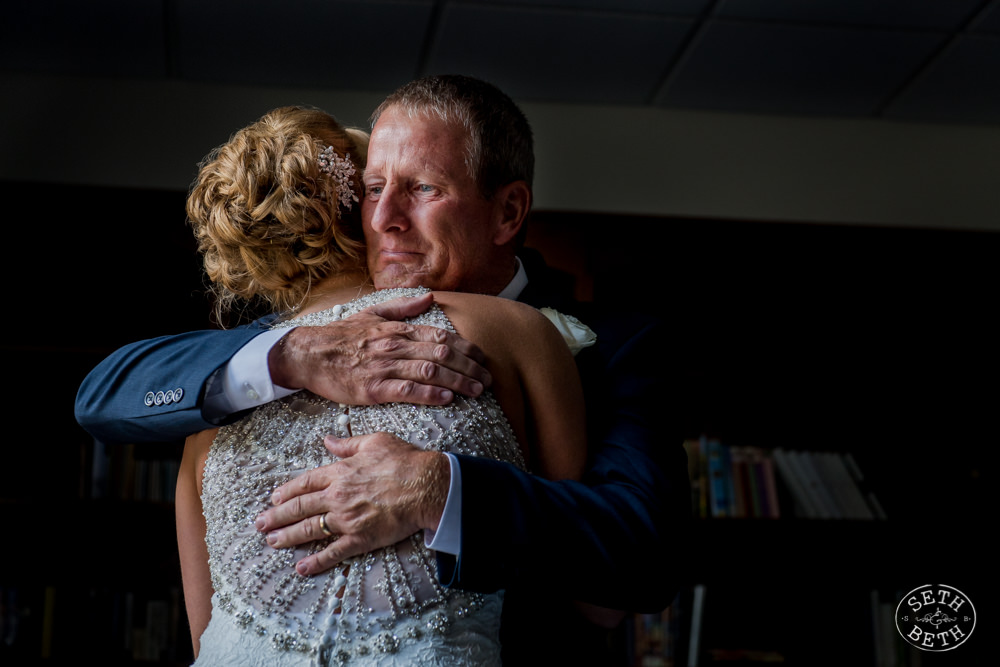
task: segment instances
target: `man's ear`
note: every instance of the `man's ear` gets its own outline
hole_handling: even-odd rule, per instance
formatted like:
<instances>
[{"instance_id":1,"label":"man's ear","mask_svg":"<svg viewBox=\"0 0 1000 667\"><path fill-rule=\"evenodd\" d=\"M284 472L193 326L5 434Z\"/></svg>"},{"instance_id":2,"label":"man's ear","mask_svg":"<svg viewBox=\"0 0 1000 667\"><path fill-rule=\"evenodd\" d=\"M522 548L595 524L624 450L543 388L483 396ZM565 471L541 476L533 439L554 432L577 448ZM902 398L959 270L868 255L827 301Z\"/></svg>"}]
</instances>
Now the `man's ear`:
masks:
<instances>
[{"instance_id":1,"label":"man's ear","mask_svg":"<svg viewBox=\"0 0 1000 667\"><path fill-rule=\"evenodd\" d=\"M494 196L496 207L497 224L494 237L494 243L499 246L505 245L515 238L526 220L532 201L532 193L526 182L522 180L518 180L501 187L496 192Z\"/></svg>"}]
</instances>

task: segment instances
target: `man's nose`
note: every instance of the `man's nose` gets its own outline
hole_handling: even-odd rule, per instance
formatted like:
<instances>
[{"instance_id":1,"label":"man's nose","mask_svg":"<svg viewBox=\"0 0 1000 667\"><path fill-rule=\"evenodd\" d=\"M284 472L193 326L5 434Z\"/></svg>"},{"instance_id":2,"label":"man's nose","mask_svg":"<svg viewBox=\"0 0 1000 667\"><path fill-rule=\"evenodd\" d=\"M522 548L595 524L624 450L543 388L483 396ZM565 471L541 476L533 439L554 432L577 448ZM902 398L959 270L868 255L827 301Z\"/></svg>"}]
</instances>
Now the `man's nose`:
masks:
<instances>
[{"instance_id":1,"label":"man's nose","mask_svg":"<svg viewBox=\"0 0 1000 667\"><path fill-rule=\"evenodd\" d=\"M383 190L377 201L372 202L373 209L370 220L371 229L379 233L384 233L392 231L404 231L410 227L404 195L398 189L386 186Z\"/></svg>"}]
</instances>

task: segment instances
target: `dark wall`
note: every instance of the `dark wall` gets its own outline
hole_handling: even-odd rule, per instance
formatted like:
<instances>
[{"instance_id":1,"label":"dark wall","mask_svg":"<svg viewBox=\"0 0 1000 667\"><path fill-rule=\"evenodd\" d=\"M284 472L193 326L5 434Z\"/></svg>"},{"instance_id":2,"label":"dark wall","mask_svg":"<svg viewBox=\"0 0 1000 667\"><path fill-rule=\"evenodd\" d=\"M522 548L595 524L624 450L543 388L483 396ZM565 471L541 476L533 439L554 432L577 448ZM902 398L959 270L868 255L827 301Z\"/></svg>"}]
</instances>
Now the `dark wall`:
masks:
<instances>
[{"instance_id":1,"label":"dark wall","mask_svg":"<svg viewBox=\"0 0 1000 667\"><path fill-rule=\"evenodd\" d=\"M12 183L0 183L0 190L12 214L6 218L2 272L9 316L0 344L10 382L3 383L2 403L17 423L30 424L37 434L8 449L0 482L5 489L0 498L78 497L89 437L74 421L73 407L76 391L85 374L115 348L135 340L208 326L208 304L201 287L200 269L190 230L185 226L184 193ZM39 446L53 463L45 472L44 483L26 470L38 471Z\"/></svg>"}]
</instances>

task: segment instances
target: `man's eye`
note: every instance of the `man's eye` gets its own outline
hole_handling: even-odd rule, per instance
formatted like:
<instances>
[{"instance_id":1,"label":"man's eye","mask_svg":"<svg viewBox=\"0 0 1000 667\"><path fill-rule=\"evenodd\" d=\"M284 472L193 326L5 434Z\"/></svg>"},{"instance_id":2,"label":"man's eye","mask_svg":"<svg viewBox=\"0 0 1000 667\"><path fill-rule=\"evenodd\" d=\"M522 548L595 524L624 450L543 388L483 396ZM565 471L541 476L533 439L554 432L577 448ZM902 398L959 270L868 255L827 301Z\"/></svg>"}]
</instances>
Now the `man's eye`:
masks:
<instances>
[{"instance_id":1,"label":"man's eye","mask_svg":"<svg viewBox=\"0 0 1000 667\"><path fill-rule=\"evenodd\" d=\"M366 194L372 196L377 196L381 194L382 190L382 186L377 186L373 185L371 186L366 186Z\"/></svg>"},{"instance_id":2,"label":"man's eye","mask_svg":"<svg viewBox=\"0 0 1000 667\"><path fill-rule=\"evenodd\" d=\"M426 184L418 184L418 190L423 193L433 193L435 190L434 186Z\"/></svg>"}]
</instances>

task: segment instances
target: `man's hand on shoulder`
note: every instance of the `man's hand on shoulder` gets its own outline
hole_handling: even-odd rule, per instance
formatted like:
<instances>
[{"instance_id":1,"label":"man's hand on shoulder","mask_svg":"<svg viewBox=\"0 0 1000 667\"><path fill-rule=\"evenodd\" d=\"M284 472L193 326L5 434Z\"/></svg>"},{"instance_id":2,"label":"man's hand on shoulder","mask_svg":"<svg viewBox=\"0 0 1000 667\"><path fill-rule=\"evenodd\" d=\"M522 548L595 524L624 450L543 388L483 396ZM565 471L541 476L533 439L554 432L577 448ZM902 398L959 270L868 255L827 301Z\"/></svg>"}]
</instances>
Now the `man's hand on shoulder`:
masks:
<instances>
[{"instance_id":1,"label":"man's hand on shoulder","mask_svg":"<svg viewBox=\"0 0 1000 667\"><path fill-rule=\"evenodd\" d=\"M492 380L484 365L485 357L478 347L457 335L435 327L408 324L400 320L422 313L433 303L433 296L428 294L419 297L389 301L325 326L295 328L271 349L268 360L272 383L287 388L304 388L335 402L356 405L396 402L442 405L449 403L455 393L476 397Z\"/></svg>"}]
</instances>

